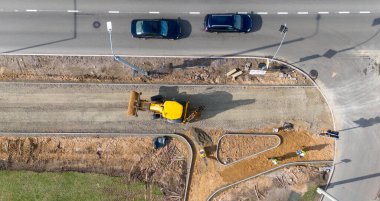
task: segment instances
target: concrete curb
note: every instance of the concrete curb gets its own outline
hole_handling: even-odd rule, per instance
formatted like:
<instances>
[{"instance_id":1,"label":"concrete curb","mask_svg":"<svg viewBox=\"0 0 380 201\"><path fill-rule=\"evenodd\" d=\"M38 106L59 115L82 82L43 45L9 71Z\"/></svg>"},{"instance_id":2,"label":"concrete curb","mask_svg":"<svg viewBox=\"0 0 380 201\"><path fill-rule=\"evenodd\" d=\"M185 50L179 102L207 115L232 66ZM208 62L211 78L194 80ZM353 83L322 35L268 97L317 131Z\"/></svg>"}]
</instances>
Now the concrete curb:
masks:
<instances>
[{"instance_id":1,"label":"concrete curb","mask_svg":"<svg viewBox=\"0 0 380 201\"><path fill-rule=\"evenodd\" d=\"M189 157L187 163L187 167L186 184L183 199L185 201L189 200L188 199L188 189L189 191L191 173L194 157L194 153L190 143L189 142L186 138L179 134L149 134L127 133L25 133L17 132L13 133L9 132L0 132L0 136L39 136L37 137L44 136L75 136L79 137L90 136L95 136L102 135L106 137L118 136L139 137L165 136L169 136L175 138L176 138L185 143L188 149L189 153Z\"/></svg>"}]
</instances>

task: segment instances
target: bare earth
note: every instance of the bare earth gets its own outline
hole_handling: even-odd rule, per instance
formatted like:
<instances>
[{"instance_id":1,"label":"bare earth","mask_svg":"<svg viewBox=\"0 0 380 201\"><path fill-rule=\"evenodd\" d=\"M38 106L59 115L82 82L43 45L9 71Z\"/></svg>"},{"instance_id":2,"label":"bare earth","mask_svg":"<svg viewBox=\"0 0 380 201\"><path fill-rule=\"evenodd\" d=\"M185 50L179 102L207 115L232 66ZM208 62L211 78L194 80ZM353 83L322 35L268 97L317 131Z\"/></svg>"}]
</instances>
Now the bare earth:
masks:
<instances>
[{"instance_id":1,"label":"bare earth","mask_svg":"<svg viewBox=\"0 0 380 201\"><path fill-rule=\"evenodd\" d=\"M268 71L266 75L262 76L257 76L249 75L245 68L246 63L251 64L250 69L258 69L258 63L266 61L254 59L224 59L202 58L195 59L177 58L148 58L130 57L125 59L129 62L147 71L156 72L160 74L150 77L145 77L141 76L133 77L130 68L114 60L113 57L70 57L48 56L0 56L0 80L9 81L42 81L65 82L93 82L122 83L134 83L191 84L246 84L307 85L311 85L310 81L300 74L288 69L285 70L290 77L279 77L279 71ZM241 76L233 80L225 74L234 68L238 68L244 72ZM272 62L271 66L276 67L282 67L278 64Z\"/></svg>"},{"instance_id":2,"label":"bare earth","mask_svg":"<svg viewBox=\"0 0 380 201\"><path fill-rule=\"evenodd\" d=\"M67 137L62 136L36 137L14 137L0 136L0 169L15 170L54 171L68 171L91 172L101 173L114 176L121 176L125 178L126 182L132 180L137 180L152 183L157 183L163 190L167 197L175 195L180 196L183 194L186 180L187 168L187 160L189 155L187 147L180 141L174 138L168 146L158 151L154 149L152 143L153 137L106 137L102 136L96 137Z\"/></svg>"},{"instance_id":3,"label":"bare earth","mask_svg":"<svg viewBox=\"0 0 380 201\"><path fill-rule=\"evenodd\" d=\"M219 150L219 154L220 160L229 163L233 162L240 159L257 153L276 146L279 142L278 138L271 136L245 136L239 135L237 136L229 135L224 137L223 137L220 143Z\"/></svg>"},{"instance_id":4,"label":"bare earth","mask_svg":"<svg viewBox=\"0 0 380 201\"><path fill-rule=\"evenodd\" d=\"M192 127L202 128L212 137L213 145L207 149L207 167L196 153L189 195L189 201L204 201L214 191L223 186L275 167L267 158L279 157L281 164L297 161L328 160L333 159L333 140L316 136L322 128L331 128L332 121L327 105L319 92L306 77L290 69L279 70L282 65L271 63L277 70L269 71L263 76L249 75L244 65L251 64L250 70L257 70L260 60L252 59L224 59L202 58L197 59L175 58L125 58L130 62L148 71L157 73L153 76L147 77L138 76L133 77L130 69L108 57L61 57L39 56L0 56L0 80L7 81L82 82L109 83L114 84L28 83L0 83L0 130L4 132L104 132L155 133L182 133L191 139L188 130ZM11 169L24 169L40 171L61 171L70 170L102 173L150 182L157 182L164 190L166 195L176 199L183 194L186 171L186 158L189 154L183 144L175 140L167 147L157 152L151 148L151 137L102 137L66 137L62 136L50 137L0 137L0 168ZM282 140L279 147L226 167L217 162L215 146L218 138L224 133L271 133L273 127L280 127L284 121L294 123L295 131L278 133ZM138 117L130 117L125 114L131 90L143 92L142 98L148 99L154 95L160 94L169 99L174 98L189 100L192 106L206 106L202 119L190 124L169 124L161 120L151 121L149 112L141 112ZM236 139L222 142L221 154L225 157L235 160L272 146L273 141L256 138L246 139L231 137ZM269 179L263 179L259 188L265 192L271 188L276 189L276 183ZM225 74L235 68L241 69L244 73L235 80ZM299 176L299 185L313 177L304 176L314 169L300 169L307 173ZM295 151L301 148L308 151L305 158L295 157ZM231 191L232 198L225 193L220 195L222 200L236 200ZM212 84L205 86L184 86L179 84ZM156 84L158 85L134 85L138 83ZM247 188L253 190L248 181ZM283 85L276 88L272 85Z\"/></svg>"}]
</instances>

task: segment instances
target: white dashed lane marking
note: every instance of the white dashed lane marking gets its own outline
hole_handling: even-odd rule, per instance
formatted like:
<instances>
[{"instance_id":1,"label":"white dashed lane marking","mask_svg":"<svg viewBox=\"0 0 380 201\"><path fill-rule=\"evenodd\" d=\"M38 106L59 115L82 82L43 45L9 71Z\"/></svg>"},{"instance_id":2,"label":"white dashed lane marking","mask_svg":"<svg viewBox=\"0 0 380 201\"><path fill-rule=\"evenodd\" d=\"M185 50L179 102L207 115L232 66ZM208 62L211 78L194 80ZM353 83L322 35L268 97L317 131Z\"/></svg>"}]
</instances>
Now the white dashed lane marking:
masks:
<instances>
[{"instance_id":1,"label":"white dashed lane marking","mask_svg":"<svg viewBox=\"0 0 380 201\"><path fill-rule=\"evenodd\" d=\"M35 9L26 9L26 12L37 12L37 10Z\"/></svg>"},{"instance_id":2,"label":"white dashed lane marking","mask_svg":"<svg viewBox=\"0 0 380 201\"><path fill-rule=\"evenodd\" d=\"M159 14L161 12L157 11L150 11L149 14Z\"/></svg>"},{"instance_id":3,"label":"white dashed lane marking","mask_svg":"<svg viewBox=\"0 0 380 201\"><path fill-rule=\"evenodd\" d=\"M318 14L329 14L329 12L325 11L322 11L318 12Z\"/></svg>"},{"instance_id":4,"label":"white dashed lane marking","mask_svg":"<svg viewBox=\"0 0 380 201\"><path fill-rule=\"evenodd\" d=\"M277 12L277 14L281 15L285 15L289 13L287 12Z\"/></svg>"},{"instance_id":5,"label":"white dashed lane marking","mask_svg":"<svg viewBox=\"0 0 380 201\"><path fill-rule=\"evenodd\" d=\"M76 10L67 10L67 12L72 13L76 13L80 11Z\"/></svg>"},{"instance_id":6,"label":"white dashed lane marking","mask_svg":"<svg viewBox=\"0 0 380 201\"><path fill-rule=\"evenodd\" d=\"M265 15L269 13L267 12L257 12L257 14Z\"/></svg>"},{"instance_id":7,"label":"white dashed lane marking","mask_svg":"<svg viewBox=\"0 0 380 201\"><path fill-rule=\"evenodd\" d=\"M201 13L199 12L189 12L189 14L196 14L196 15Z\"/></svg>"},{"instance_id":8,"label":"white dashed lane marking","mask_svg":"<svg viewBox=\"0 0 380 201\"><path fill-rule=\"evenodd\" d=\"M351 12L347 11L340 11L337 13L342 14L349 14Z\"/></svg>"},{"instance_id":9,"label":"white dashed lane marking","mask_svg":"<svg viewBox=\"0 0 380 201\"><path fill-rule=\"evenodd\" d=\"M297 14L301 14L306 15L304 14L309 14L309 12L297 12Z\"/></svg>"},{"instance_id":10,"label":"white dashed lane marking","mask_svg":"<svg viewBox=\"0 0 380 201\"><path fill-rule=\"evenodd\" d=\"M372 12L368 11L360 11L359 13L364 14L368 14Z\"/></svg>"},{"instance_id":11,"label":"white dashed lane marking","mask_svg":"<svg viewBox=\"0 0 380 201\"><path fill-rule=\"evenodd\" d=\"M108 13L111 13L116 14L121 12L118 11L108 11Z\"/></svg>"}]
</instances>

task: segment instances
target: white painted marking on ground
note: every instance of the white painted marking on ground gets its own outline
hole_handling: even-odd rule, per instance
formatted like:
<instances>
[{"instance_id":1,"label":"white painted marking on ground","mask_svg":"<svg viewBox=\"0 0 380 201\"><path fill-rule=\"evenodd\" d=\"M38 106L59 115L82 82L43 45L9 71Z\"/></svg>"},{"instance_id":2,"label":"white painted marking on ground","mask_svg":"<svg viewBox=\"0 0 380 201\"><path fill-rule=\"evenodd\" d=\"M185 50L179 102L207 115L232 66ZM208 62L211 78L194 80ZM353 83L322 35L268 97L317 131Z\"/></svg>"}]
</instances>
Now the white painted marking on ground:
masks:
<instances>
[{"instance_id":1,"label":"white painted marking on ground","mask_svg":"<svg viewBox=\"0 0 380 201\"><path fill-rule=\"evenodd\" d=\"M372 12L368 11L360 11L359 13L364 14L368 14Z\"/></svg>"},{"instance_id":2,"label":"white painted marking on ground","mask_svg":"<svg viewBox=\"0 0 380 201\"><path fill-rule=\"evenodd\" d=\"M238 14L248 14L248 12L238 12Z\"/></svg>"},{"instance_id":3,"label":"white painted marking on ground","mask_svg":"<svg viewBox=\"0 0 380 201\"><path fill-rule=\"evenodd\" d=\"M14 12L19 12L19 10L15 9Z\"/></svg>"},{"instance_id":4,"label":"white painted marking on ground","mask_svg":"<svg viewBox=\"0 0 380 201\"><path fill-rule=\"evenodd\" d=\"M35 9L26 9L26 12L37 12L37 10Z\"/></svg>"},{"instance_id":5,"label":"white painted marking on ground","mask_svg":"<svg viewBox=\"0 0 380 201\"><path fill-rule=\"evenodd\" d=\"M277 14L282 15L288 14L288 12L277 12Z\"/></svg>"},{"instance_id":6,"label":"white painted marking on ground","mask_svg":"<svg viewBox=\"0 0 380 201\"><path fill-rule=\"evenodd\" d=\"M200 14L200 12L189 12L189 14Z\"/></svg>"},{"instance_id":7,"label":"white painted marking on ground","mask_svg":"<svg viewBox=\"0 0 380 201\"><path fill-rule=\"evenodd\" d=\"M301 11L303 12L297 12L297 14L309 14L309 12L305 12Z\"/></svg>"},{"instance_id":8,"label":"white painted marking on ground","mask_svg":"<svg viewBox=\"0 0 380 201\"><path fill-rule=\"evenodd\" d=\"M121 13L118 11L108 11L108 13Z\"/></svg>"},{"instance_id":9,"label":"white painted marking on ground","mask_svg":"<svg viewBox=\"0 0 380 201\"><path fill-rule=\"evenodd\" d=\"M149 14L159 14L161 12L157 11L150 11Z\"/></svg>"},{"instance_id":10,"label":"white painted marking on ground","mask_svg":"<svg viewBox=\"0 0 380 201\"><path fill-rule=\"evenodd\" d=\"M76 10L67 10L67 12L72 13L76 13L80 11Z\"/></svg>"},{"instance_id":11,"label":"white painted marking on ground","mask_svg":"<svg viewBox=\"0 0 380 201\"><path fill-rule=\"evenodd\" d=\"M268 14L268 12L257 12L257 14L264 14L262 15L267 14Z\"/></svg>"},{"instance_id":12,"label":"white painted marking on ground","mask_svg":"<svg viewBox=\"0 0 380 201\"><path fill-rule=\"evenodd\" d=\"M349 14L351 12L347 11L340 11L337 13L342 14Z\"/></svg>"},{"instance_id":13,"label":"white painted marking on ground","mask_svg":"<svg viewBox=\"0 0 380 201\"><path fill-rule=\"evenodd\" d=\"M318 12L318 14L329 14L329 12L325 11L320 11L322 12Z\"/></svg>"}]
</instances>

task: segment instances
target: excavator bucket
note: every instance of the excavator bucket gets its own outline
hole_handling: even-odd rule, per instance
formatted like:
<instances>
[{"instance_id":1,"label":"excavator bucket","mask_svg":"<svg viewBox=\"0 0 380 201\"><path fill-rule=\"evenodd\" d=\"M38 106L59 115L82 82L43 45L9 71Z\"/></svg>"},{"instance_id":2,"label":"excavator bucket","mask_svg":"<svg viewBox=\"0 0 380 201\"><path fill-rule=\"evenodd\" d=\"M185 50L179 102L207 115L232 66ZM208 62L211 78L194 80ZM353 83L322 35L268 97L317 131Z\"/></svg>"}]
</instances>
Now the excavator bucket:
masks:
<instances>
[{"instance_id":1,"label":"excavator bucket","mask_svg":"<svg viewBox=\"0 0 380 201\"><path fill-rule=\"evenodd\" d=\"M131 91L130 96L130 97L128 105L128 109L127 114L130 116L136 116L137 114L137 112L139 105L140 94L135 91Z\"/></svg>"}]
</instances>

